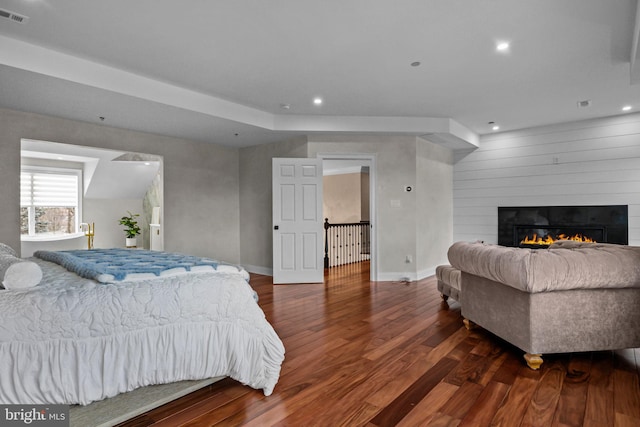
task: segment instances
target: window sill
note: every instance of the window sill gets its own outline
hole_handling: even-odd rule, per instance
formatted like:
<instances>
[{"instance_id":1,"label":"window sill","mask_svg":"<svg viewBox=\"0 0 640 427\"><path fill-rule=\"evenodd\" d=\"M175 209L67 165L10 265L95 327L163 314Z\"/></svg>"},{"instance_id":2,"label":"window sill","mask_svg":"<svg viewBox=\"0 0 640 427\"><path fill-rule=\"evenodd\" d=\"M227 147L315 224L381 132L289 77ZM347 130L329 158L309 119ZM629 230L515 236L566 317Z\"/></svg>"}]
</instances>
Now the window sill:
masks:
<instances>
[{"instance_id":1,"label":"window sill","mask_svg":"<svg viewBox=\"0 0 640 427\"><path fill-rule=\"evenodd\" d=\"M86 237L84 233L81 232L79 233L60 235L38 236L29 236L21 235L21 242L36 242L53 241L57 241L74 239L82 237Z\"/></svg>"}]
</instances>

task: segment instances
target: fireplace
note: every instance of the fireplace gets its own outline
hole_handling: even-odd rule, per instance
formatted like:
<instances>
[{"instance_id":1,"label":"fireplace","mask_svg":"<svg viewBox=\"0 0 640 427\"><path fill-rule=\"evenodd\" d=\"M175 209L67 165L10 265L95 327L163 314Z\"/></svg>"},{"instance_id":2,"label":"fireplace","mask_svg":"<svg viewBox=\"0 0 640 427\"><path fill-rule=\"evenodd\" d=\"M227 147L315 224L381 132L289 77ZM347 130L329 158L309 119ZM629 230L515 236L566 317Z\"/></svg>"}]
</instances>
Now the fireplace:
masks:
<instances>
[{"instance_id":1,"label":"fireplace","mask_svg":"<svg viewBox=\"0 0 640 427\"><path fill-rule=\"evenodd\" d=\"M588 241L605 243L628 244L628 205L606 205L604 206L549 206L527 207L498 207L498 244L505 246L546 247L555 240L567 240Z\"/></svg>"}]
</instances>

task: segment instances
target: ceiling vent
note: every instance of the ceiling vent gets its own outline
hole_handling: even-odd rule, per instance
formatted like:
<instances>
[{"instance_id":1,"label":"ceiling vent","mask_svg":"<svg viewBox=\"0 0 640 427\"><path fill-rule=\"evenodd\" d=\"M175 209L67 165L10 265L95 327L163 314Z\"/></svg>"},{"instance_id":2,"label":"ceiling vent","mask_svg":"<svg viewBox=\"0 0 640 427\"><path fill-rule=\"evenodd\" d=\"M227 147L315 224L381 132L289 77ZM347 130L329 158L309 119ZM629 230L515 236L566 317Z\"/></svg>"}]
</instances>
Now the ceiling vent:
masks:
<instances>
[{"instance_id":1,"label":"ceiling vent","mask_svg":"<svg viewBox=\"0 0 640 427\"><path fill-rule=\"evenodd\" d=\"M591 106L591 100L584 100L582 101L578 101L577 104L578 108L586 108Z\"/></svg>"},{"instance_id":2,"label":"ceiling vent","mask_svg":"<svg viewBox=\"0 0 640 427\"><path fill-rule=\"evenodd\" d=\"M4 9L0 9L0 17L8 19L14 22L22 24L26 24L29 19L27 16L21 15Z\"/></svg>"}]
</instances>

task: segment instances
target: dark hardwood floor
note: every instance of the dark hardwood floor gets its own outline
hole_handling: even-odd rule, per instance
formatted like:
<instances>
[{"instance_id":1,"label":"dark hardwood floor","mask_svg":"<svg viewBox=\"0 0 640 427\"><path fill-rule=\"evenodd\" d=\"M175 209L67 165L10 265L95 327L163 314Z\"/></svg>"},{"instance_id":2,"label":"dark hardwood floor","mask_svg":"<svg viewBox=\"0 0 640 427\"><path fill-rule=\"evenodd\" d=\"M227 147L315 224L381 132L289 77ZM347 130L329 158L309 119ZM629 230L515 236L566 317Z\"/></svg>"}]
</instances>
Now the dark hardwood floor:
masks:
<instances>
[{"instance_id":1,"label":"dark hardwood floor","mask_svg":"<svg viewBox=\"0 0 640 427\"><path fill-rule=\"evenodd\" d=\"M521 351L482 329L468 331L463 327L459 303L450 300L450 306L441 300L433 277L416 282L370 282L367 264L333 268L326 276L325 284L273 285L269 276L252 275L251 283L259 294L261 307L283 341L287 352L279 382L271 396L226 379L123 423L121 427L160 426L428 426L640 426L640 349L556 355L547 355L540 371L530 370L523 361Z\"/></svg>"}]
</instances>

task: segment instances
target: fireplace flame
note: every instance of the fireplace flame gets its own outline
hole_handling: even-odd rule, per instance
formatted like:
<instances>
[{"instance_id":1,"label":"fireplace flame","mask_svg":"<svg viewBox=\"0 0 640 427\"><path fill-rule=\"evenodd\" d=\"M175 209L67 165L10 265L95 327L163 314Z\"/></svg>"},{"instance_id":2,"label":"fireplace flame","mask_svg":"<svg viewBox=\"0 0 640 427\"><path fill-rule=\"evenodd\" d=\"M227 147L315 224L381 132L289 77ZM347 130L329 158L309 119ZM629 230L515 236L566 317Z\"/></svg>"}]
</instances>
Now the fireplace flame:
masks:
<instances>
[{"instance_id":1,"label":"fireplace flame","mask_svg":"<svg viewBox=\"0 0 640 427\"><path fill-rule=\"evenodd\" d=\"M556 241L567 240L580 242L593 243L597 242L591 238L584 236L581 234L576 234L572 236L568 236L564 234L560 234L556 237L550 236L552 235L547 235L543 238L538 236L535 232L532 237L526 236L519 244L532 245L550 245Z\"/></svg>"}]
</instances>

